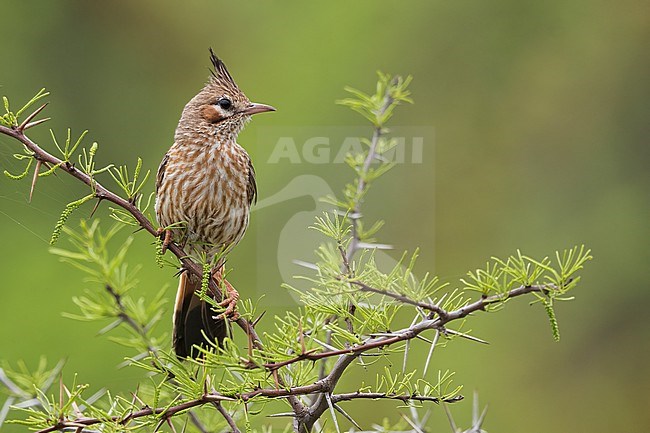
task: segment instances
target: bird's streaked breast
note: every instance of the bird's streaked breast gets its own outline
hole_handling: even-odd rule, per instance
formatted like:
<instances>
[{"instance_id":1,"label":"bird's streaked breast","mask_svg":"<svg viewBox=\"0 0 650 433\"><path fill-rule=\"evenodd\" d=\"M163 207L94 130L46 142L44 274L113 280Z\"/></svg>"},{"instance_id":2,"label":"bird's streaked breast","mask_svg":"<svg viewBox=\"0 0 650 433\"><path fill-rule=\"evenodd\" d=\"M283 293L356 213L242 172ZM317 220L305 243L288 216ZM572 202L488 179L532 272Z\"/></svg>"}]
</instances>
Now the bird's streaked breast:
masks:
<instances>
[{"instance_id":1,"label":"bird's streaked breast","mask_svg":"<svg viewBox=\"0 0 650 433\"><path fill-rule=\"evenodd\" d=\"M201 250L216 250L236 244L242 237L248 225L250 203L252 199L249 195L249 175L250 159L245 150L235 143L216 143L209 146L193 146L173 144L164 161L164 173L159 174L159 182L156 200L156 213L159 224L164 227L181 222L186 223L186 233L188 244L195 248L199 246ZM206 246L201 244L211 244L212 248Z\"/></svg>"}]
</instances>

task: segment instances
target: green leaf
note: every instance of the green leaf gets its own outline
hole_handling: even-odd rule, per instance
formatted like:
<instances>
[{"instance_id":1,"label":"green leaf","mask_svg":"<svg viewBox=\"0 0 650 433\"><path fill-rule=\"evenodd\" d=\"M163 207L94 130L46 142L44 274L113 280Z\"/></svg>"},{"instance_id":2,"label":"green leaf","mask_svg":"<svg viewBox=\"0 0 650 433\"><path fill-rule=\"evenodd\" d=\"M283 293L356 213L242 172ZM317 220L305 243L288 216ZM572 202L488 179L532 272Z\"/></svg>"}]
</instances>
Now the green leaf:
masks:
<instances>
[{"instance_id":1,"label":"green leaf","mask_svg":"<svg viewBox=\"0 0 650 433\"><path fill-rule=\"evenodd\" d=\"M23 172L17 175L12 174L8 171L4 169L4 175L10 179L13 180L21 180L26 177L30 170L33 160L33 158L30 158Z\"/></svg>"},{"instance_id":2,"label":"green leaf","mask_svg":"<svg viewBox=\"0 0 650 433\"><path fill-rule=\"evenodd\" d=\"M70 215L83 204L92 199L95 198L95 194L93 193L82 198L67 204L64 210L58 220L51 237L50 245L54 245L59 238L61 231L65 225Z\"/></svg>"}]
</instances>

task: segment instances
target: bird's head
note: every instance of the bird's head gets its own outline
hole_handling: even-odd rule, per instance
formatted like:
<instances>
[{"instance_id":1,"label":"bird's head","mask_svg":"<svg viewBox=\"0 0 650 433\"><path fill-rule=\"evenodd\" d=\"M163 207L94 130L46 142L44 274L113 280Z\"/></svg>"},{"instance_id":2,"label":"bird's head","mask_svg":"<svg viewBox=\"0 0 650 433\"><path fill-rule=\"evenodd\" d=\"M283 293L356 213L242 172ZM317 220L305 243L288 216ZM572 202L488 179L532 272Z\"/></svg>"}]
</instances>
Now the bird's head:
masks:
<instances>
[{"instance_id":1,"label":"bird's head","mask_svg":"<svg viewBox=\"0 0 650 433\"><path fill-rule=\"evenodd\" d=\"M222 60L217 57L210 48L210 58L213 68L209 80L202 89L184 108L180 124L181 129L192 128L204 131L219 132L236 136L250 119L251 115L269 111L275 111L274 107L264 104L252 103L239 88L230 74Z\"/></svg>"}]
</instances>

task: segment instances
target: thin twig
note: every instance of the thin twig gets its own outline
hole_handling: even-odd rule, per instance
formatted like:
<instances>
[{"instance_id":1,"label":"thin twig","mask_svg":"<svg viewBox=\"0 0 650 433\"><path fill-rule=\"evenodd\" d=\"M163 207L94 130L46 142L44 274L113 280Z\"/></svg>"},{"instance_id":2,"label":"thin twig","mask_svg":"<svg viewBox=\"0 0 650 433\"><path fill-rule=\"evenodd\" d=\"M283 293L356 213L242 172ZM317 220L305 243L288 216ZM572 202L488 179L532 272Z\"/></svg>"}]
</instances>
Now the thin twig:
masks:
<instances>
[{"instance_id":1,"label":"thin twig","mask_svg":"<svg viewBox=\"0 0 650 433\"><path fill-rule=\"evenodd\" d=\"M406 296L387 290L374 288L358 280L354 280L349 282L358 287L363 291L375 293L383 295L397 300L403 303L412 305L433 312L443 319L446 316L447 312L437 304L421 302L413 300Z\"/></svg>"},{"instance_id":2,"label":"thin twig","mask_svg":"<svg viewBox=\"0 0 650 433\"><path fill-rule=\"evenodd\" d=\"M138 334L146 343L148 351L157 356L158 351L157 348L152 345L148 335L143 325L139 324L134 318L129 315L121 299L121 295L114 290L113 287L107 284L105 287L106 291L112 296L118 311L118 317Z\"/></svg>"},{"instance_id":3,"label":"thin twig","mask_svg":"<svg viewBox=\"0 0 650 433\"><path fill-rule=\"evenodd\" d=\"M221 403L217 401L212 403L223 417L226 421L231 429L232 429L232 433L241 433L241 432L237 426L233 418L226 410Z\"/></svg>"},{"instance_id":4,"label":"thin twig","mask_svg":"<svg viewBox=\"0 0 650 433\"><path fill-rule=\"evenodd\" d=\"M377 156L377 148L384 131L381 125L374 128L369 150L358 178L357 190L356 194L357 200L354 207L348 216L351 222L352 238L346 253L347 260L351 261L358 249L360 240L358 231L359 227L359 220L361 217L361 212L360 207L362 199L368 185L366 179L371 165ZM378 113L378 117L383 115L393 102L393 100L387 87L383 103Z\"/></svg>"},{"instance_id":5,"label":"thin twig","mask_svg":"<svg viewBox=\"0 0 650 433\"><path fill-rule=\"evenodd\" d=\"M393 394L365 392L353 392L355 393L336 394L331 397L332 403L337 403L343 401L348 401L358 399L371 399L375 400L382 399L399 400L404 402L413 401L425 402L425 401L437 403L443 402L448 403L454 403L463 399L462 395L445 399L440 399L439 397L414 395L410 394Z\"/></svg>"}]
</instances>

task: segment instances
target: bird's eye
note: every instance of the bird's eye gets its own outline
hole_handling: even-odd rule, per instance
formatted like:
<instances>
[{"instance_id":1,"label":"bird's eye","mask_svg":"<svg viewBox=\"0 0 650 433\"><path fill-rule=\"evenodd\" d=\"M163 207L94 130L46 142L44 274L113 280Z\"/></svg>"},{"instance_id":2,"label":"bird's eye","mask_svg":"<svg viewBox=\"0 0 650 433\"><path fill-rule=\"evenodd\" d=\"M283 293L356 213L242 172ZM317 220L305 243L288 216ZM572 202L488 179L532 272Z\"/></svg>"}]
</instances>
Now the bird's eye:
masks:
<instances>
[{"instance_id":1,"label":"bird's eye","mask_svg":"<svg viewBox=\"0 0 650 433\"><path fill-rule=\"evenodd\" d=\"M223 97L217 101L217 103L221 109L228 110L232 107L232 102L230 99Z\"/></svg>"}]
</instances>

